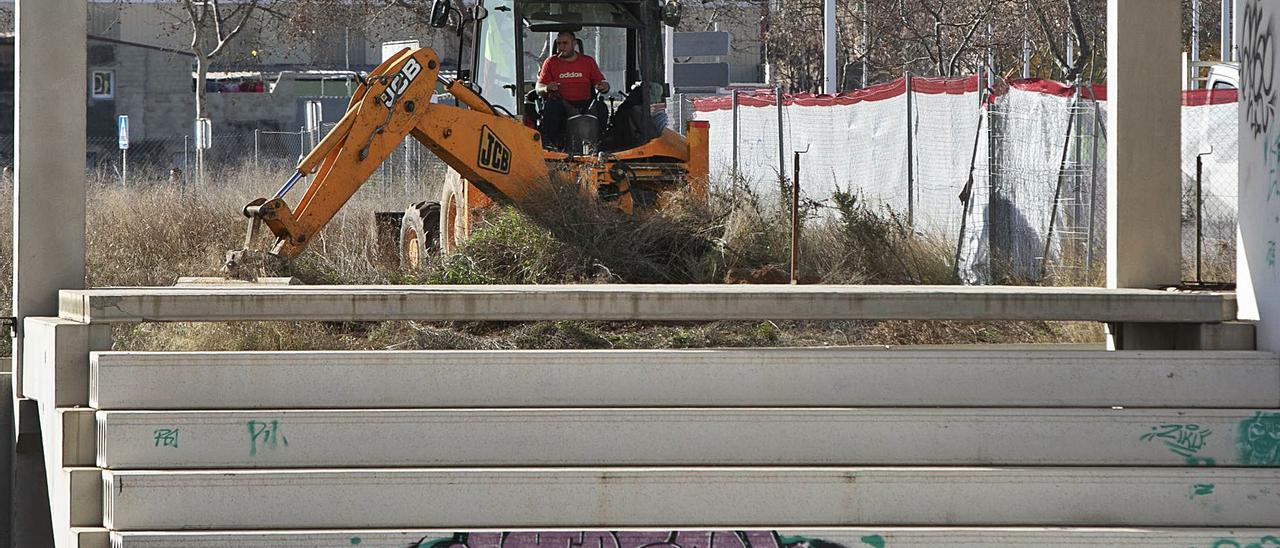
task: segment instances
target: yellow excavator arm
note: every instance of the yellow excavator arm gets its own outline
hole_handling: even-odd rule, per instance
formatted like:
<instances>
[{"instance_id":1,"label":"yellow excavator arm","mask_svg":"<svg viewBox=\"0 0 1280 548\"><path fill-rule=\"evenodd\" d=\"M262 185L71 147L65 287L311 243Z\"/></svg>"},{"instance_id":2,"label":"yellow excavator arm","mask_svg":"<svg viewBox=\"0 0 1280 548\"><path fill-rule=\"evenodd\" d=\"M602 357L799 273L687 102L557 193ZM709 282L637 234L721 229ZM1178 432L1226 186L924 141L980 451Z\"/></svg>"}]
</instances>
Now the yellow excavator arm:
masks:
<instances>
[{"instance_id":1,"label":"yellow excavator arm","mask_svg":"<svg viewBox=\"0 0 1280 548\"><path fill-rule=\"evenodd\" d=\"M447 82L447 90L467 108L430 102L439 77L440 61L431 48L406 49L379 65L356 90L342 119L298 165L297 170L272 198L258 198L244 207L243 214L251 219L246 250L260 225L264 223L277 239L270 253L286 260L297 256L403 140L411 135L466 179L497 199L519 201L530 187L529 182L547 179L548 169L539 133L506 113L501 113L461 81ZM314 176L297 206L291 209L282 198L297 182L310 175Z\"/></svg>"}]
</instances>

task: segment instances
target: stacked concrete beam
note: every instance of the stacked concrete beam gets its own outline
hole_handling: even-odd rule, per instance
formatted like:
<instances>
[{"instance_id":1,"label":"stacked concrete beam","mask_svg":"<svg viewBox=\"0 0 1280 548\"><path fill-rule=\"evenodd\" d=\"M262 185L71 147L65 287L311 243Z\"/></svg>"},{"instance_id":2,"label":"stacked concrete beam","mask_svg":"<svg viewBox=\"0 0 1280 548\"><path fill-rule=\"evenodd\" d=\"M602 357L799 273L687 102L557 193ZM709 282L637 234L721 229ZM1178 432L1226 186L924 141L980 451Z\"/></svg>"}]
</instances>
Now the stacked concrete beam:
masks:
<instances>
[{"instance_id":1,"label":"stacked concrete beam","mask_svg":"<svg viewBox=\"0 0 1280 548\"><path fill-rule=\"evenodd\" d=\"M95 466L97 430L93 410L86 407L88 400L89 372L88 352L111 347L110 326L95 326L53 318L34 317L24 321L25 339L27 343L22 362L24 394L37 402L51 516L54 532L53 543L59 547L89 547L106 546L107 532L102 527L102 471Z\"/></svg>"},{"instance_id":2,"label":"stacked concrete beam","mask_svg":"<svg viewBox=\"0 0 1280 548\"><path fill-rule=\"evenodd\" d=\"M775 406L1204 407L1272 408L1280 406L1280 364L1270 352L1134 352L987 350L829 349L792 349L595 351L466 351L354 352L203 352L192 353L103 352L91 354L90 407L103 410L489 407L652 406Z\"/></svg>"},{"instance_id":3,"label":"stacked concrete beam","mask_svg":"<svg viewBox=\"0 0 1280 548\"><path fill-rule=\"evenodd\" d=\"M359 546L363 548L404 548L408 546L470 546L478 548L497 548L501 546L600 546L604 548L639 548L657 543L708 548L788 548L819 544L852 547L864 546L984 548L994 546L1006 548L1047 548L1110 547L1117 546L1165 548L1171 546L1242 546L1275 537L1276 530L1264 529L1148 528L1130 529L1040 527L868 527L864 528L783 528L768 530L738 530L716 531L679 530L663 531L554 529L533 531L378 530L278 531L254 531L117 532L112 534L113 548L168 548L174 546L189 548L313 548L317 546Z\"/></svg>"},{"instance_id":4,"label":"stacked concrete beam","mask_svg":"<svg viewBox=\"0 0 1280 548\"><path fill-rule=\"evenodd\" d=\"M1174 526L1245 527L1275 523L1280 517L1280 469L1202 468L846 468L840 467L466 468L326 470L105 471L105 526L114 530L243 529L297 529L331 527L566 527L602 523L610 527L737 527L747 523L816 526L828 524L1005 525Z\"/></svg>"},{"instance_id":5,"label":"stacked concrete beam","mask_svg":"<svg viewBox=\"0 0 1280 548\"><path fill-rule=\"evenodd\" d=\"M1262 466L1270 463L1240 452L1236 431L1267 411L1242 410L791 408L493 409L177 411L99 411L97 466L115 470L338 468L357 463L366 467L565 466L735 466L768 465L839 466L888 464L922 466L1184 466L1190 462L1223 466Z\"/></svg>"},{"instance_id":6,"label":"stacked concrete beam","mask_svg":"<svg viewBox=\"0 0 1280 548\"><path fill-rule=\"evenodd\" d=\"M583 320L747 320L770 319L824 320L861 319L1014 320L1187 323L1217 323L1235 319L1235 299L1229 294L1121 289L1045 287L655 285L552 285L540 286L330 286L101 289L60 292L60 318L85 323L110 323L152 321L302 320L307 321L450 320L493 320L512 321L574 319Z\"/></svg>"},{"instance_id":7,"label":"stacked concrete beam","mask_svg":"<svg viewBox=\"0 0 1280 548\"><path fill-rule=\"evenodd\" d=\"M94 411L61 409L61 452L101 477L101 527L88 530L96 541L109 528L116 543L160 539L175 529L257 529L260 543L294 538L298 529L339 528L322 536L382 527L388 540L422 528L658 527L968 525L991 533L1001 525L1120 526L1197 526L1224 538L1236 528L1280 520L1280 496L1270 491L1280 476L1265 448L1241 441L1254 424L1269 425L1280 402L1280 361L1269 353L822 349L638 351L170 353L103 352L92 330L117 321L233 318L242 311L253 319L342 318L344 311L362 319L483 319L521 312L527 318L762 318L765 308L785 317L824 319L939 314L944 317L999 318L1003 311L1049 319L1047 310L1074 310L1076 319L1218 323L1234 314L1229 296L1137 291L939 291L955 308L939 312L913 291L812 288L753 289L738 295L700 288L542 288L511 294L489 288L364 288L347 294L328 288L236 288L206 292L125 290L67 292L62 318L34 322L69 349L33 361L31 382L53 402L88 402ZM252 533L209 533L201 542L233 543ZM904 539L926 539L928 529L903 531ZM1046 532L1025 528L1022 539L1043 539ZM906 308L890 306L895 295L906 295Z\"/></svg>"}]
</instances>

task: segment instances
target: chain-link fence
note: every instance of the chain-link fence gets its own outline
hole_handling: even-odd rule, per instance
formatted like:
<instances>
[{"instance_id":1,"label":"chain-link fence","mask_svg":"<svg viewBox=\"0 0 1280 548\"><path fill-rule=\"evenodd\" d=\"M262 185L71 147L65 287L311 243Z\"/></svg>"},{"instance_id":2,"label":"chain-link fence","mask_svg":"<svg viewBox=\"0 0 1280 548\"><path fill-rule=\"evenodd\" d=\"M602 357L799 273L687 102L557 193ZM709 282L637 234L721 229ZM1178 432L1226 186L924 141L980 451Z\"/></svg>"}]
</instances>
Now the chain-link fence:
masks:
<instances>
[{"instance_id":1,"label":"chain-link fence","mask_svg":"<svg viewBox=\"0 0 1280 548\"><path fill-rule=\"evenodd\" d=\"M1238 179L1239 137L1237 126L1239 113L1235 90L1207 90L1187 93L1182 114L1182 210L1184 279L1205 283L1235 281L1236 237L1238 217Z\"/></svg>"},{"instance_id":2,"label":"chain-link fence","mask_svg":"<svg viewBox=\"0 0 1280 548\"><path fill-rule=\"evenodd\" d=\"M194 139L189 135L133 141L127 151L120 151L115 138L90 138L87 142L87 169L100 181L118 181L122 184L165 182L184 185L218 185L227 174L252 169L255 175L283 182L291 176L299 162L335 124L326 122L318 131L308 131L303 128L293 131L257 130L224 131L214 135L209 148L202 153L196 150ZM438 183L443 180L446 165L417 141L406 138L373 173L366 182L366 186L401 186L405 195L434 199L438 194ZM0 140L0 159L9 158L5 165L12 165L12 137Z\"/></svg>"}]
</instances>

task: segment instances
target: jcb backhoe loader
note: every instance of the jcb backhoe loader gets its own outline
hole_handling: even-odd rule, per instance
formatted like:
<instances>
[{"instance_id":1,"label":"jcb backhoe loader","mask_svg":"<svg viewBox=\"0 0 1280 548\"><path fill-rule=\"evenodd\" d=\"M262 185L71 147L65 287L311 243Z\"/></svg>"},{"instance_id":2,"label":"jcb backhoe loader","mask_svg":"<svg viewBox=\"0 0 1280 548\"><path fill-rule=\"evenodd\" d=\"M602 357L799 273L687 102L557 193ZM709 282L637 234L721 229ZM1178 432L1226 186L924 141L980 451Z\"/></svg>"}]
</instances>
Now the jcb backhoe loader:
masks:
<instances>
[{"instance_id":1,"label":"jcb backhoe loader","mask_svg":"<svg viewBox=\"0 0 1280 548\"><path fill-rule=\"evenodd\" d=\"M298 256L400 142L411 135L450 166L439 201L422 201L408 207L401 222L399 248L402 265L416 269L436 242L447 252L468 233L471 210L495 201L520 207L536 184L552 178L574 184L625 212L661 205L661 194L687 186L696 194L705 192L708 166L707 123L691 122L684 136L665 128L653 114L670 92L663 78L660 24L678 21L676 0L639 0L585 1L485 0L476 21L473 79L440 80L441 60L432 48L404 49L373 70L354 92L345 115L298 165L296 171L273 197L253 200L242 211L251 220L245 250L228 253L228 265L234 271L243 260L259 226L265 224L276 239L269 253L285 260ZM610 34L614 51L625 40L627 96L613 113L598 140L574 139L568 151L546 148L537 125L537 107L530 92L536 74L525 74L525 37L596 26L597 37ZM283 199L291 187L308 175L315 176L294 208ZM453 7L445 0L435 1L432 25L442 25ZM457 103L432 102L438 80Z\"/></svg>"}]
</instances>

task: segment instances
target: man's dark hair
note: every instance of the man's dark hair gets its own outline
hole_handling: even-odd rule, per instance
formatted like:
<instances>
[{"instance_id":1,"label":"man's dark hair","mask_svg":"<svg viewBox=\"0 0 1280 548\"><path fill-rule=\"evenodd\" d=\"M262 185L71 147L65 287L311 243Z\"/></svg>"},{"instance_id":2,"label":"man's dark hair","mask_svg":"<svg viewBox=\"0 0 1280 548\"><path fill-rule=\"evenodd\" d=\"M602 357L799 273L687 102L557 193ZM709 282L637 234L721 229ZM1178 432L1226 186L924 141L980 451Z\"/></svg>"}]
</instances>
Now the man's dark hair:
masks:
<instances>
[{"instance_id":1,"label":"man's dark hair","mask_svg":"<svg viewBox=\"0 0 1280 548\"><path fill-rule=\"evenodd\" d=\"M575 40L576 40L576 34L572 31L566 30L565 30L557 32L557 37L561 35L567 34L568 35Z\"/></svg>"}]
</instances>

